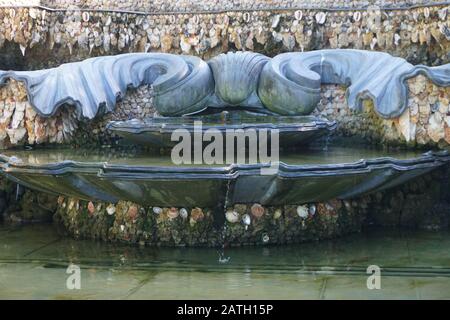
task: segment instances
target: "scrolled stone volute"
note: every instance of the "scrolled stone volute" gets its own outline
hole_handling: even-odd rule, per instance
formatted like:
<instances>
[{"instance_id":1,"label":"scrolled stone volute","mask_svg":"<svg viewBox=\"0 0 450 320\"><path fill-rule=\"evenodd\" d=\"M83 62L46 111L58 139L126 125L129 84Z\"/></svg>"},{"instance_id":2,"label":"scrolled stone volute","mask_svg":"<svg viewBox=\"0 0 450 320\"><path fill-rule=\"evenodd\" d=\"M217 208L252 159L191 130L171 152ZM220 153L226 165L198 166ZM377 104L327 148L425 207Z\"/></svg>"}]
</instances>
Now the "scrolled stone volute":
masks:
<instances>
[{"instance_id":1,"label":"scrolled stone volute","mask_svg":"<svg viewBox=\"0 0 450 320\"><path fill-rule=\"evenodd\" d=\"M346 95L348 107L358 111L362 110L364 100L372 100L376 111L382 118L395 118L401 116L408 104L408 88L405 80L423 73L439 86L450 86L450 64L434 67L414 66L405 60L382 52L346 49L334 49L305 52L283 53L271 59L263 55L250 52L239 52L220 55L207 63L198 57L160 53L136 53L90 58L80 62L68 63L52 69L25 71L0 71L0 86L10 78L25 82L29 101L39 115L46 117L54 115L57 109L64 104L74 105L78 116L91 119L100 113L113 111L117 100L126 94L127 89L145 85L153 85L154 106L162 116L179 116L198 113L209 107L216 108L239 107L253 111L286 115L303 115L311 113L320 100L320 84L339 84L347 86Z\"/></svg>"},{"instance_id":2,"label":"scrolled stone volute","mask_svg":"<svg viewBox=\"0 0 450 320\"><path fill-rule=\"evenodd\" d=\"M214 82L211 71L206 62L197 57L158 53L132 53L113 56L106 56L91 58L78 62L62 64L58 67L43 70L25 71L0 71L0 86L9 78L25 82L30 103L40 115L45 117L53 115L60 106L67 104L75 106L79 117L93 119L98 113L113 111L118 99L124 96L128 88L136 88L142 85L153 85L155 97L155 108L163 115L180 115L201 111L206 107L208 98L214 92Z\"/></svg>"},{"instance_id":3,"label":"scrolled stone volute","mask_svg":"<svg viewBox=\"0 0 450 320\"><path fill-rule=\"evenodd\" d=\"M264 67L260 76L258 88L258 95L265 107L269 110L276 113L284 115L303 115L311 113L320 99L320 86L321 82L320 75L303 66L301 60L301 56L295 53L288 53L274 57Z\"/></svg>"},{"instance_id":4,"label":"scrolled stone volute","mask_svg":"<svg viewBox=\"0 0 450 320\"><path fill-rule=\"evenodd\" d=\"M161 115L168 116L178 116L200 112L206 108L209 100L214 91L214 80L210 69L207 63L197 57L191 56L181 56L183 60L183 74L179 77L174 77L169 75L159 77L153 82L154 96L154 101L155 107Z\"/></svg>"}]
</instances>

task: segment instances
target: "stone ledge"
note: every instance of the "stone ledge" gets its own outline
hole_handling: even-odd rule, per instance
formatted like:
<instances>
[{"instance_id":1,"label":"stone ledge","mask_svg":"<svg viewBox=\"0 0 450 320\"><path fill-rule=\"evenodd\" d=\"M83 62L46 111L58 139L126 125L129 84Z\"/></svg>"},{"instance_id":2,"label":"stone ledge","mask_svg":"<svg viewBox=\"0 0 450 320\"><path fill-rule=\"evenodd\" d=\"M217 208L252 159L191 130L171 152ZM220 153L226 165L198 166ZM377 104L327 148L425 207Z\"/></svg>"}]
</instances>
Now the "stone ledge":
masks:
<instances>
[{"instance_id":1,"label":"stone ledge","mask_svg":"<svg viewBox=\"0 0 450 320\"><path fill-rule=\"evenodd\" d=\"M328 0L258 0L254 1L244 0L238 0L225 2L217 0L210 0L206 1L196 0L179 0L175 1L161 0L152 1L136 0L121 0L117 1L101 0L33 0L29 1L23 0L0 0L0 6L11 6L15 7L20 6L28 7L35 6L56 10L65 10L69 7L74 7L86 10L124 10L146 13L194 12L246 11L251 10L309 9L332 10L364 10L374 7L378 7L384 9L407 9L424 6L428 7L448 4L448 1L410 0L342 0L338 1Z\"/></svg>"}]
</instances>

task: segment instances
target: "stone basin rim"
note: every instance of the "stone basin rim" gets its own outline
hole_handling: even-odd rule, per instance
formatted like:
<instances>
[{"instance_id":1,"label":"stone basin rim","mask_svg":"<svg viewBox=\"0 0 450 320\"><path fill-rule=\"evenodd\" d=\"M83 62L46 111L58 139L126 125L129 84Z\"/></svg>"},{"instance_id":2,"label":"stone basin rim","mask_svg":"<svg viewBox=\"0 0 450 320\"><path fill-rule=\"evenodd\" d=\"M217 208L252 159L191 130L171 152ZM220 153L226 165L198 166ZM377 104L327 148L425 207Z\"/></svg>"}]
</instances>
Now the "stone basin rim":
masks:
<instances>
[{"instance_id":1,"label":"stone basin rim","mask_svg":"<svg viewBox=\"0 0 450 320\"><path fill-rule=\"evenodd\" d=\"M7 156L0 153L0 168L3 174L13 173L30 173L46 175L55 175L69 173L94 173L101 177L113 176L118 177L124 177L129 176L135 178L146 175L175 177L182 180L185 175L209 178L216 177L233 177L241 175L252 175L258 173L261 169L270 167L269 163L249 164L233 164L226 166L203 167L187 166L141 166L118 164L111 164L107 162L85 162L69 160L43 164L27 164L17 160L15 156ZM440 151L429 151L415 157L407 159L399 159L392 157L381 157L370 159L362 159L352 162L328 164L289 164L282 162L277 162L278 170L275 175L282 177L298 177L308 175L334 175L350 171L369 171L376 168L389 168L401 171L405 171L419 168L438 167L450 161L450 155L446 150Z\"/></svg>"},{"instance_id":2,"label":"stone basin rim","mask_svg":"<svg viewBox=\"0 0 450 320\"><path fill-rule=\"evenodd\" d=\"M330 131L334 131L337 126L337 122L318 118L312 118L315 120L305 123L291 123L293 124L284 123L276 124L265 122L258 124L247 123L215 125L202 124L201 132L211 129L215 129L221 131L228 129L276 129L282 132L289 131L312 131L320 129L327 129ZM132 119L125 121L111 121L106 125L106 129L110 131L124 132L136 134L147 132L153 132L168 133L178 129L194 130L195 126L191 124L162 124L149 121L145 121Z\"/></svg>"}]
</instances>

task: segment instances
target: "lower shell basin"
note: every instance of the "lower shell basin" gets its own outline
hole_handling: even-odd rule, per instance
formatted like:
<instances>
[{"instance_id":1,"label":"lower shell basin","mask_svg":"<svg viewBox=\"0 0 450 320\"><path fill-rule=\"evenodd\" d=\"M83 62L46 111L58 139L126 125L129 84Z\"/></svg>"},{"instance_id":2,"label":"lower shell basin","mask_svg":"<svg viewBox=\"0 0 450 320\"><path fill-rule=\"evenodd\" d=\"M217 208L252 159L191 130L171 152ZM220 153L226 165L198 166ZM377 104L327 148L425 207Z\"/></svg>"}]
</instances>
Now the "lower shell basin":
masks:
<instances>
[{"instance_id":1,"label":"lower shell basin","mask_svg":"<svg viewBox=\"0 0 450 320\"><path fill-rule=\"evenodd\" d=\"M213 207L224 204L229 205L237 203L259 203L265 205L285 205L324 201L335 198L344 199L392 187L424 174L450 161L450 156L445 152L435 152L421 153L394 151L384 151L368 149L331 147L327 151L314 149L303 150L301 154L281 155L278 170L275 174L261 174L261 169L268 166L261 164L250 164L221 166L189 165L179 166L172 164L170 157L140 153L132 154L106 149L101 151L53 149L52 150L8 151L1 155L1 170L9 179L31 188L50 193L76 197L80 199L110 201L127 200L144 205L157 206Z\"/></svg>"},{"instance_id":2,"label":"lower shell basin","mask_svg":"<svg viewBox=\"0 0 450 320\"><path fill-rule=\"evenodd\" d=\"M312 116L295 116L289 117L265 115L261 115L240 111L235 111L228 113L213 114L194 117L158 117L141 120L135 119L124 121L113 121L107 124L107 129L128 141L139 144L151 147L173 147L178 141L172 141L171 137L175 130L182 129L190 133L194 133L194 130L203 134L207 131L215 130L225 136L226 131L241 130L248 132L248 130L254 130L259 139L261 130L267 130L269 139L271 138L271 131L277 129L279 136L279 144L283 147L302 145L307 144L323 136L330 134L336 127L336 122Z\"/></svg>"}]
</instances>

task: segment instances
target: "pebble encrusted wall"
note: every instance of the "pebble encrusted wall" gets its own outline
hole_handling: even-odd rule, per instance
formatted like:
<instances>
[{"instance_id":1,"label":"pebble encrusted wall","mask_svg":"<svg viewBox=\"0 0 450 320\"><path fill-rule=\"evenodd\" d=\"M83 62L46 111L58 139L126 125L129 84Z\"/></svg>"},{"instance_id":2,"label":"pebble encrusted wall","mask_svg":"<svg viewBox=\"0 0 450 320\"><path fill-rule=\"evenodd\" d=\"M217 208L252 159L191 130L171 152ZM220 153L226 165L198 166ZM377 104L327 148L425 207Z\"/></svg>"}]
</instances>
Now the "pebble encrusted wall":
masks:
<instances>
[{"instance_id":1,"label":"pebble encrusted wall","mask_svg":"<svg viewBox=\"0 0 450 320\"><path fill-rule=\"evenodd\" d=\"M373 104L370 100L366 101L363 112L355 112L347 107L345 96L346 88L342 86L328 85L322 87L322 98L313 114L330 119L336 120L338 124L337 133L344 136L357 136L376 144L395 145L413 147L435 146L447 149L450 144L450 87L438 87L425 77L420 75L408 80L409 95L408 107L399 118L389 119L383 119L375 113Z\"/></svg>"},{"instance_id":2,"label":"pebble encrusted wall","mask_svg":"<svg viewBox=\"0 0 450 320\"><path fill-rule=\"evenodd\" d=\"M401 8L419 5L429 5L446 1L428 0L255 0L251 1L247 0L230 0L226 1L214 0L175 0L171 1L163 0L148 1L142 0L119 0L115 1L101 0L41 0L39 4L53 8L66 8L68 4L74 4L83 8L108 9L124 9L149 12L163 12L212 11L237 10L287 8L330 8L334 9L351 8L366 8L370 6L377 6L386 8L399 7Z\"/></svg>"},{"instance_id":3,"label":"pebble encrusted wall","mask_svg":"<svg viewBox=\"0 0 450 320\"><path fill-rule=\"evenodd\" d=\"M37 115L33 108L28 102L25 87L23 83L11 80L8 84L0 88L0 148L7 148L19 145L28 145L56 143L69 143L85 145L90 142L94 144L104 142L108 137L105 127L108 121L150 117L154 115L154 111L150 94L152 90L147 86L143 86L134 90L130 90L124 99L117 104L115 112L93 120L85 122L78 119L74 108L67 106L59 109L53 116L46 118Z\"/></svg>"},{"instance_id":4,"label":"pebble encrusted wall","mask_svg":"<svg viewBox=\"0 0 450 320\"><path fill-rule=\"evenodd\" d=\"M58 197L58 207L54 219L58 224L62 225L68 234L77 238L85 238L145 245L180 246L217 246L221 245L234 246L262 244L284 244L331 238L354 232L358 232L370 225L396 227L417 227L431 229L447 228L449 224L449 215L450 205L448 201L448 169L444 168L391 190L377 193L351 200L332 200L325 203L311 203L298 206L266 207L256 204L237 204L226 209L226 212L215 212L210 208L175 208L143 207L131 202L121 201L116 204L84 201L71 198Z\"/></svg>"},{"instance_id":5,"label":"pebble encrusted wall","mask_svg":"<svg viewBox=\"0 0 450 320\"><path fill-rule=\"evenodd\" d=\"M0 69L36 69L58 65L65 62L81 60L93 56L132 52L153 51L196 55L206 59L231 50L250 50L271 56L286 51L305 51L328 48L347 48L383 51L402 57L415 64L439 65L450 62L450 30L449 5L421 7L404 10L375 10L321 11L316 9L306 10L284 10L274 11L254 10L242 12L235 11L214 13L140 14L98 11L51 11L35 8L0 8Z\"/></svg>"},{"instance_id":6,"label":"pebble encrusted wall","mask_svg":"<svg viewBox=\"0 0 450 320\"><path fill-rule=\"evenodd\" d=\"M56 11L39 8L0 8L0 69L38 69L93 56L131 52L154 51L196 55L206 59L230 50L251 50L272 56L281 52L335 48L349 48L384 51L402 57L415 64L439 65L450 62L450 28L448 3L434 6L425 0L383 1L383 7L404 7L400 9L366 10L369 5L380 5L381 1L265 1L145 1L127 0L111 2L102 0L72 1L70 7L65 0L34 1L39 5L65 9ZM334 200L328 202L276 208L250 204L233 206L217 217L210 208L143 208L135 204L122 201L116 204L83 201L61 197L57 199L22 189L18 200L15 185L10 183L1 191L0 204L9 207L6 218L17 221L44 220L56 210L55 219L71 236L145 244L168 245L219 245L225 241L230 245L298 242L333 237L360 230L368 224L435 228L448 227L448 173L439 171L392 190L348 201ZM345 105L345 88L338 86L324 86L316 113L339 121L338 132L345 135L358 135L374 142L416 145L440 144L449 145L450 139L449 88L437 87L420 75L408 81L410 91L409 108L399 119L384 120L375 115L371 103L367 103L365 112L358 114L351 112ZM89 122L79 122L69 106L62 108L51 118L40 118L28 103L22 83L11 81L0 89L0 146L4 148L16 145L61 142L81 144L109 141L103 127L108 120L152 116L155 112L152 106L151 88L145 86L129 92L113 113ZM152 14L89 11L78 8L105 9L122 9L152 12ZM24 3L0 0L0 4L20 5ZM217 218L225 222L225 228L217 228ZM405 7L425 3L430 5L425 7ZM50 203L48 208L39 207L39 203ZM325 6L336 10L323 10ZM344 7L352 10L338 10Z\"/></svg>"}]
</instances>

